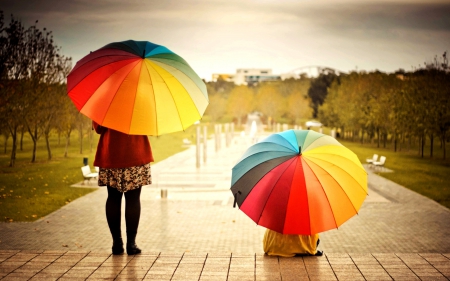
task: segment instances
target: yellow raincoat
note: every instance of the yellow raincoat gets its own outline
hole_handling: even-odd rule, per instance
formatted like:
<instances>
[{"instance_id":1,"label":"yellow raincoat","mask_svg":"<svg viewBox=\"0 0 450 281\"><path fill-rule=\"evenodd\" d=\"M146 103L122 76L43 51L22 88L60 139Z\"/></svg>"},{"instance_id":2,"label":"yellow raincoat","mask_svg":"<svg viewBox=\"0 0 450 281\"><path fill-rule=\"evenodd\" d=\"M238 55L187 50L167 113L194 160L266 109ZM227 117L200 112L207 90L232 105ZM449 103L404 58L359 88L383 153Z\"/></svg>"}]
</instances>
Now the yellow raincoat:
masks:
<instances>
[{"instance_id":1,"label":"yellow raincoat","mask_svg":"<svg viewBox=\"0 0 450 281\"><path fill-rule=\"evenodd\" d=\"M279 256L286 257L292 257L298 254L306 254L315 255L317 252L317 243L319 238L319 234L309 235L286 235L267 229L264 236L263 243L264 252L269 255Z\"/></svg>"}]
</instances>

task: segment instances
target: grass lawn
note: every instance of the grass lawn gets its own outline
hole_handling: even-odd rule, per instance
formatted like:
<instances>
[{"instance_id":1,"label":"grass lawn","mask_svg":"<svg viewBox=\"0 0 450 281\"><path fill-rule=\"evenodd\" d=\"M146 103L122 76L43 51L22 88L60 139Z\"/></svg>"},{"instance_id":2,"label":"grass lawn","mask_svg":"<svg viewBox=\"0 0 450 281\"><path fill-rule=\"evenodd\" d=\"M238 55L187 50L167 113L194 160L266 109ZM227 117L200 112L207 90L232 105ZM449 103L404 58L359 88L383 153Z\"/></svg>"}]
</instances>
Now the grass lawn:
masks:
<instances>
[{"instance_id":1,"label":"grass lawn","mask_svg":"<svg viewBox=\"0 0 450 281\"><path fill-rule=\"evenodd\" d=\"M90 166L93 170L93 162L98 139L98 135L94 134L93 147L92 151L87 137L84 138L83 147L83 153L80 153L80 144L77 131L73 133L68 158L63 157L65 142L64 138L59 145L57 135L51 138L52 160L47 161L47 152L44 138L38 142L37 159L36 163L30 163L31 158L32 142L27 133L24 137L23 151L17 150L16 164L13 168L9 167L11 148L11 137L9 141L6 154L4 152L4 138L0 137L0 142L2 146L0 156L0 220L9 222L18 221L34 221L54 211L76 199L95 190L91 188L74 188L69 186L83 180L80 168L83 164L83 158L88 157ZM195 127L191 127L184 132L175 133L157 137L150 137L151 144L155 160L157 162L185 149L182 145L182 140L188 137L194 144Z\"/></svg>"},{"instance_id":2,"label":"grass lawn","mask_svg":"<svg viewBox=\"0 0 450 281\"><path fill-rule=\"evenodd\" d=\"M374 145L368 144L363 144L339 140L344 145L357 154L362 163L366 163L366 158L371 158L374 153L388 157L384 166L394 171L393 173L377 173L382 176L421 194L434 200L444 206L450 209L450 159L444 160L442 160L442 151L437 144L434 148L435 158L429 158L429 145L425 150L424 158L420 157L416 148L410 151L405 151L395 152L391 149L383 148L378 148ZM447 143L447 155L450 149ZM450 154L446 157L450 158Z\"/></svg>"},{"instance_id":3,"label":"grass lawn","mask_svg":"<svg viewBox=\"0 0 450 281\"><path fill-rule=\"evenodd\" d=\"M23 151L18 151L15 168L8 167L10 157L11 143L8 144L7 153L3 154L3 145L0 154L0 220L9 222L18 221L34 221L54 211L76 199L95 190L87 188L74 188L69 186L83 180L80 169L83 163L83 158L87 157L92 168L98 137L95 133L92 152L86 136L83 145L84 149L81 155L80 146L76 131L72 138L68 157L64 159L64 139L59 145L56 134L51 140L53 159L48 162L44 139L38 141L37 162L30 164L32 143L29 137L25 135ZM435 158L431 159L427 156L421 159L416 150L395 152L390 149L377 148L373 145L340 140L339 141L356 153L362 163L376 153L387 157L386 167L393 170L393 173L381 173L382 176L424 195L450 209L450 160L441 160L441 150L436 145L435 152ZM151 145L156 163L186 148L182 146L182 141L185 137L195 144L195 126L183 132L175 133L157 137L150 137ZM209 126L209 135L213 130L213 126ZM0 144L5 142L0 136ZM450 147L446 146L449 152Z\"/></svg>"}]
</instances>

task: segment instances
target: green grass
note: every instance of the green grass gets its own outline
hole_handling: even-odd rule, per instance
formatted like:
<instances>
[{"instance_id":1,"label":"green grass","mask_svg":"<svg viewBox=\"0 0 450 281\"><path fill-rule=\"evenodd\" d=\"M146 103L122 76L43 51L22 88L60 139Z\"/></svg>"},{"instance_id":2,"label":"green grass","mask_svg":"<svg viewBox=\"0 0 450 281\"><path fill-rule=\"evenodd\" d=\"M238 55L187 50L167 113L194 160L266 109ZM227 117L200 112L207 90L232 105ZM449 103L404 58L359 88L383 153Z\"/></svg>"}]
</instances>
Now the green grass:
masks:
<instances>
[{"instance_id":1,"label":"green grass","mask_svg":"<svg viewBox=\"0 0 450 281\"><path fill-rule=\"evenodd\" d=\"M69 186L83 180L80 168L83 162L83 157L89 157L89 163L92 167L98 138L96 134L93 143L93 151L90 151L88 140L84 137L84 153L80 155L78 138L76 133L72 136L69 157L64 158L64 141L58 146L56 135L51 138L53 160L47 161L47 153L43 139L38 142L37 163L30 164L32 143L27 134L24 141L24 151L18 151L15 168L8 167L10 156L11 145L9 142L7 154L3 154L3 145L0 156L0 221L34 221L54 211L76 199L95 190L87 188L74 188ZM396 152L389 149L377 148L372 145L340 140L342 143L356 153L363 163L375 153L387 157L386 167L393 170L393 173L381 173L380 175L428 197L450 209L450 181L448 175L450 171L450 160L441 160L440 150L436 146L435 151L436 155L434 159L422 158L418 155L417 150ZM195 126L183 132L175 133L157 137L150 137L151 145L156 163L185 149L182 145L182 139L187 138L195 144ZM213 131L213 126L207 127L210 135ZM3 140L0 136L0 143L3 144Z\"/></svg>"},{"instance_id":2,"label":"green grass","mask_svg":"<svg viewBox=\"0 0 450 281\"><path fill-rule=\"evenodd\" d=\"M91 188L75 188L70 186L83 180L80 168L83 164L83 158L88 156L89 164L92 168L98 139L98 135L94 134L93 147L91 152L87 137L84 138L83 154L80 154L78 133L74 132L69 150L68 158L63 157L65 144L63 138L59 146L56 134L51 138L52 160L47 161L47 152L44 138L38 142L37 159L36 163L30 163L31 158L32 142L28 135L25 135L23 151L18 150L15 167L9 167L11 148L11 137L9 141L6 155L3 148L4 138L0 137L0 141L2 145L0 157L0 221L33 221L45 216L78 198L96 190ZM182 145L182 139L189 138L195 144L195 127L190 127L184 132L175 133L157 137L150 137L153 154L156 162L160 161L185 149Z\"/></svg>"},{"instance_id":3,"label":"green grass","mask_svg":"<svg viewBox=\"0 0 450 281\"><path fill-rule=\"evenodd\" d=\"M415 150L394 152L393 150L385 148L378 148L370 144L362 144L353 142L338 140L344 145L353 151L359 158L362 163L366 163L366 158L371 158L374 153L388 157L385 164L386 168L393 170L393 173L377 173L380 175L399 184L434 200L444 206L450 209L450 159L442 160L442 151L436 144L434 158L429 158L429 146L425 151L425 157L421 158L418 154L417 148ZM450 150L447 144L447 152Z\"/></svg>"}]
</instances>

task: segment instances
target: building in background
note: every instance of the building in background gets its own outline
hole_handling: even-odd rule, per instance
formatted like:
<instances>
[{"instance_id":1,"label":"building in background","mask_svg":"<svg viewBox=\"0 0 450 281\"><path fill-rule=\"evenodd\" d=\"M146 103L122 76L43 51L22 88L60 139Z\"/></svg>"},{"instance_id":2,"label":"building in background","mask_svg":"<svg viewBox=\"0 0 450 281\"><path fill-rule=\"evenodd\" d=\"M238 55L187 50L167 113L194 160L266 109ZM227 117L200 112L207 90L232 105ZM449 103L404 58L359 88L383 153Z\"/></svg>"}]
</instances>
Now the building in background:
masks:
<instances>
[{"instance_id":1,"label":"building in background","mask_svg":"<svg viewBox=\"0 0 450 281\"><path fill-rule=\"evenodd\" d=\"M212 79L215 83L218 79L222 79L225 81L233 82L237 85L249 85L249 86L257 84L261 82L276 81L281 81L281 75L274 75L271 69L265 68L266 69L246 68L241 69L237 69L235 74L212 74Z\"/></svg>"}]
</instances>

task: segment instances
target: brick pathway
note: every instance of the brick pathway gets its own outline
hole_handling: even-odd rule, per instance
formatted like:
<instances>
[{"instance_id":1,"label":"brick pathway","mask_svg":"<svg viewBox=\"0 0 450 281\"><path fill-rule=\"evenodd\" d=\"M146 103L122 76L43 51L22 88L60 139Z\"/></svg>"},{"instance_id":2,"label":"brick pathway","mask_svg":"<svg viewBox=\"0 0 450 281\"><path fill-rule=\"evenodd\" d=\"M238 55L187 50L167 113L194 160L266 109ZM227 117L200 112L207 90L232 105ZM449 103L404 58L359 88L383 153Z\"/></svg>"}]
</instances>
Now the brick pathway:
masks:
<instances>
[{"instance_id":1,"label":"brick pathway","mask_svg":"<svg viewBox=\"0 0 450 281\"><path fill-rule=\"evenodd\" d=\"M225 280L231 281L260 280L400 280L448 280L450 276L450 254L394 254L390 253L370 254L336 254L330 253L321 257L303 257L287 258L271 257L260 254L198 254L184 253L176 254L154 253L146 253L134 256L121 255L117 256L99 252L69 251L65 252L55 251L16 251L0 250L0 280L12 280L184 280L216 281Z\"/></svg>"},{"instance_id":2,"label":"brick pathway","mask_svg":"<svg viewBox=\"0 0 450 281\"><path fill-rule=\"evenodd\" d=\"M134 257L110 257L111 240L104 213L106 192L103 188L76 200L57 211L33 223L0 223L0 279L23 280L33 276L44 280L56 276L62 280L79 275L83 279L87 278L128 276L136 274L136 279L175 280L232 280L289 280L294 275L306 280L365 280L407 280L448 280L450 267L450 221L450 211L437 203L372 173L369 168L369 195L359 213L338 229L322 233L320 247L327 255L323 257L314 257L286 259L263 256L262 250L262 238L265 229L256 225L241 211L232 208L233 198L229 190L231 168L250 144L250 139L235 137L230 147L223 147L216 152L212 140L208 144L208 160L197 169L195 165L195 146L152 166L154 184L142 190L142 213L137 241L144 254ZM168 189L168 198L160 199L160 189Z\"/></svg>"}]
</instances>

